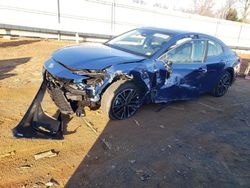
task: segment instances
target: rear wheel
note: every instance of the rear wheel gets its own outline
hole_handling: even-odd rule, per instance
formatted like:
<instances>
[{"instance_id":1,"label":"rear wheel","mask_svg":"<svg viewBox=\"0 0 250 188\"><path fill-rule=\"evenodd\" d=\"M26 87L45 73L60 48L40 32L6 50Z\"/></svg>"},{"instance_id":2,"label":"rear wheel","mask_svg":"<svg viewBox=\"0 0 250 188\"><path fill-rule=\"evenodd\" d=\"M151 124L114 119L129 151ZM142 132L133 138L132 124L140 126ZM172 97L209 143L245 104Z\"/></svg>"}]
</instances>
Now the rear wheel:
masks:
<instances>
[{"instance_id":1,"label":"rear wheel","mask_svg":"<svg viewBox=\"0 0 250 188\"><path fill-rule=\"evenodd\" d=\"M216 97L220 97L224 95L227 91L230 85L232 80L231 75L229 72L225 72L220 79L218 83L214 88L212 92L212 95Z\"/></svg>"},{"instance_id":2,"label":"rear wheel","mask_svg":"<svg viewBox=\"0 0 250 188\"><path fill-rule=\"evenodd\" d=\"M112 119L116 119L120 120L128 118L132 116L137 112L140 107L141 92L139 88L133 83L130 81L119 80L107 88L102 97L101 104L102 110Z\"/></svg>"}]
</instances>

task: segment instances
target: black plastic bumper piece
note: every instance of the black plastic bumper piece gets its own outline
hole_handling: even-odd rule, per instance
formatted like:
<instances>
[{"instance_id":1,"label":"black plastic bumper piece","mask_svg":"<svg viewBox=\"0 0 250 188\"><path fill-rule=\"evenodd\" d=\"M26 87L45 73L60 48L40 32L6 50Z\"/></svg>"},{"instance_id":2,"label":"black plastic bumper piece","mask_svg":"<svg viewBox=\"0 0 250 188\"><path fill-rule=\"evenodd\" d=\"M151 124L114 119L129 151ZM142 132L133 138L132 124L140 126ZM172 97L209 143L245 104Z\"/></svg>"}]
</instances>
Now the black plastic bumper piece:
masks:
<instances>
[{"instance_id":1,"label":"black plastic bumper piece","mask_svg":"<svg viewBox=\"0 0 250 188\"><path fill-rule=\"evenodd\" d=\"M30 106L24 116L20 122L12 131L14 136L18 138L28 138L49 139L63 139L63 114L59 113L58 117L56 118L51 117L46 114L43 110L41 104L42 101L45 93L46 92L47 82L48 81L44 80L41 85L38 92L37 93Z\"/></svg>"}]
</instances>

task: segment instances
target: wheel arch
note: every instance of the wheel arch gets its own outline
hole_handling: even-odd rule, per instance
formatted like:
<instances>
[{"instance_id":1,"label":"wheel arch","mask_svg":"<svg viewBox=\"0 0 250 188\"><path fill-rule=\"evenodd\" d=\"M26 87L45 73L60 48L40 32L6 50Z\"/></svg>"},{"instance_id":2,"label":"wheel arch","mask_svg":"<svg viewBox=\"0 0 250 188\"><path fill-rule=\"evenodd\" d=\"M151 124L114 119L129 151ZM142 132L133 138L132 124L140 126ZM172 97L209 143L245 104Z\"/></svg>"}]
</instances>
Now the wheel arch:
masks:
<instances>
[{"instance_id":1,"label":"wheel arch","mask_svg":"<svg viewBox=\"0 0 250 188\"><path fill-rule=\"evenodd\" d=\"M229 67L224 70L229 73L230 73L231 77L231 85L233 83L234 75L234 69L231 67Z\"/></svg>"},{"instance_id":2,"label":"wheel arch","mask_svg":"<svg viewBox=\"0 0 250 188\"><path fill-rule=\"evenodd\" d=\"M137 86L145 93L150 89L148 85L150 83L146 83L146 82L143 78L142 73L136 71L132 71L134 72L131 72L131 74L133 77L133 79L131 81Z\"/></svg>"},{"instance_id":3,"label":"wheel arch","mask_svg":"<svg viewBox=\"0 0 250 188\"><path fill-rule=\"evenodd\" d=\"M147 84L142 78L142 74L140 72L136 71L131 71L130 73L126 73L122 72L118 74L116 74L113 78L103 89L101 93L103 94L107 89L111 85L115 82L121 80L130 81L137 86L143 91L141 92L147 93L149 90L149 88Z\"/></svg>"}]
</instances>

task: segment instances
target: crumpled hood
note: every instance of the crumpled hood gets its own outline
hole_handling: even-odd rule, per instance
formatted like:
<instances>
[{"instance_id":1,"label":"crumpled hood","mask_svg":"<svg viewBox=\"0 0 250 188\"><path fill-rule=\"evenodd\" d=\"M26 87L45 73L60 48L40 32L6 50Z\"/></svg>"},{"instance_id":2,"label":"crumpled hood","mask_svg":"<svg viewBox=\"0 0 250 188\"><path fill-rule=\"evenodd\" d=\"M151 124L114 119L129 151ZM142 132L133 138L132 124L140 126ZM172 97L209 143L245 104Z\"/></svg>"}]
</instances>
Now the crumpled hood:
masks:
<instances>
[{"instance_id":1,"label":"crumpled hood","mask_svg":"<svg viewBox=\"0 0 250 188\"><path fill-rule=\"evenodd\" d=\"M145 57L135 55L122 51L112 48L102 44L97 44L95 45L77 45L66 47L65 47L54 52L52 56L54 60L55 60L68 67L74 69L103 69L110 66L122 63L132 62L136 62L145 59Z\"/></svg>"}]
</instances>

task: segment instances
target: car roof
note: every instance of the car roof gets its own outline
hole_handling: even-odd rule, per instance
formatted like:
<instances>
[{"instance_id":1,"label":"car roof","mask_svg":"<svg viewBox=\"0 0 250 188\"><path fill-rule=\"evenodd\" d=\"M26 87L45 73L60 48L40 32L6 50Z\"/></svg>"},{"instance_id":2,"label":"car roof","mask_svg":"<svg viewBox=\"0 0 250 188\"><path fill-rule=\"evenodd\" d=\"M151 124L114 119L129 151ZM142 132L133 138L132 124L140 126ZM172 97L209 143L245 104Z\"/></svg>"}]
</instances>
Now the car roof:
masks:
<instances>
[{"instance_id":1,"label":"car roof","mask_svg":"<svg viewBox=\"0 0 250 188\"><path fill-rule=\"evenodd\" d=\"M189 31L175 30L163 28L153 27L142 27L138 29L143 29L148 30L157 31L173 35L175 35L189 33L191 32Z\"/></svg>"},{"instance_id":2,"label":"car roof","mask_svg":"<svg viewBox=\"0 0 250 188\"><path fill-rule=\"evenodd\" d=\"M191 35L199 35L197 36L202 37L213 40L219 43L223 46L225 46L225 44L219 39L213 36L202 33L189 31L179 30L175 30L163 28L153 27L142 27L138 29L141 29L155 31L156 31L168 34L174 36L172 37L176 37L181 38L182 36Z\"/></svg>"}]
</instances>

